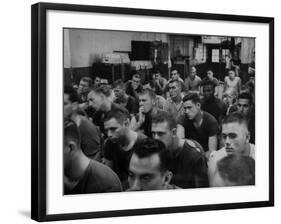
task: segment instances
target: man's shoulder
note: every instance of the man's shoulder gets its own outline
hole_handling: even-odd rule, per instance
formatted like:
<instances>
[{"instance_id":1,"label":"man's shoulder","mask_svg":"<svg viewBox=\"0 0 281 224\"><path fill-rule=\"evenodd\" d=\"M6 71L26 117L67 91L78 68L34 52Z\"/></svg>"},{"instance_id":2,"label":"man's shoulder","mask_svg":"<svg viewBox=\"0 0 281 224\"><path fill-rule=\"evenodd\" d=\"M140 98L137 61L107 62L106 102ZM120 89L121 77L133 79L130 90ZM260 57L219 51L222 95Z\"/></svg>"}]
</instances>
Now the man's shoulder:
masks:
<instances>
[{"instance_id":1,"label":"man's shoulder","mask_svg":"<svg viewBox=\"0 0 281 224\"><path fill-rule=\"evenodd\" d=\"M217 121L214 116L207 112L208 111L203 111L203 121L205 122L212 123L216 123L217 125Z\"/></svg>"},{"instance_id":2,"label":"man's shoulder","mask_svg":"<svg viewBox=\"0 0 281 224\"><path fill-rule=\"evenodd\" d=\"M214 151L210 154L209 158L209 162L214 161L212 162L216 162L226 156L227 156L227 154L225 148L225 147L222 148L216 151Z\"/></svg>"},{"instance_id":3,"label":"man's shoulder","mask_svg":"<svg viewBox=\"0 0 281 224\"><path fill-rule=\"evenodd\" d=\"M203 157L203 151L204 151L202 147L197 141L189 139L185 139L184 145L182 147L182 153L186 155L186 157L190 159L191 160L198 160L199 158Z\"/></svg>"},{"instance_id":4,"label":"man's shoulder","mask_svg":"<svg viewBox=\"0 0 281 224\"><path fill-rule=\"evenodd\" d=\"M116 173L111 169L107 166L101 163L94 160L91 160L90 163L91 174L94 178L92 179L95 179L96 185L100 185L102 188L106 189L110 188L114 186L121 189L121 184L119 179Z\"/></svg>"}]
</instances>

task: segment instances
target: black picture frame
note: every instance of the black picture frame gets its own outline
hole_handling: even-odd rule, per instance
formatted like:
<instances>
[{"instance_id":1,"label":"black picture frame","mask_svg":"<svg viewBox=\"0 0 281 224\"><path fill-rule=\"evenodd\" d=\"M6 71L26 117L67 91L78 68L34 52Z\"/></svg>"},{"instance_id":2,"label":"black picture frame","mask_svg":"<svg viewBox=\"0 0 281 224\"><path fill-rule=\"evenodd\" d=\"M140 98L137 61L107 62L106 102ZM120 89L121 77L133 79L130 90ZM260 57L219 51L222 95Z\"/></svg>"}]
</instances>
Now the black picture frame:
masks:
<instances>
[{"instance_id":1,"label":"black picture frame","mask_svg":"<svg viewBox=\"0 0 281 224\"><path fill-rule=\"evenodd\" d=\"M47 221L92 218L140 215L185 212L228 209L248 208L274 206L274 18L233 15L188 12L178 11L169 11L144 9L109 7L66 4L44 3L38 3L32 6L32 41L31 55L32 63L32 112L31 116L32 124L32 164L31 168L32 176L31 190L32 194L31 207L31 218L38 221ZM265 24L269 24L269 59L269 111L269 174L269 200L263 201L236 203L231 203L206 205L186 206L166 207L125 210L91 212L60 214L54 214L50 215L46 213L46 148L47 140L46 135L47 119L47 110L46 99L47 95L46 80L46 49L47 45L46 40L47 35L46 30L47 23L46 18L46 14L48 10L65 11L70 11L89 13L103 13L145 16L179 18L201 19L208 20L236 22L249 22Z\"/></svg>"}]
</instances>

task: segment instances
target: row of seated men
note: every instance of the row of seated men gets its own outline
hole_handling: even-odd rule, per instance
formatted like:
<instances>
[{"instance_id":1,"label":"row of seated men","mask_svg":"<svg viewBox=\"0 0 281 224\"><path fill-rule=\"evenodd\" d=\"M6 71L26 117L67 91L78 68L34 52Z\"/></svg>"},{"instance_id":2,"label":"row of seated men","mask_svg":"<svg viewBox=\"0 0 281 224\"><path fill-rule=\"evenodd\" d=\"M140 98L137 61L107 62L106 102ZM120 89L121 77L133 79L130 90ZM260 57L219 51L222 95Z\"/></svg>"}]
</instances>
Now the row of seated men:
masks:
<instances>
[{"instance_id":1,"label":"row of seated men","mask_svg":"<svg viewBox=\"0 0 281 224\"><path fill-rule=\"evenodd\" d=\"M190 92L183 97L178 80L170 80L169 85L169 97L162 108L156 94L150 87L139 92L136 100L139 104L137 113L128 111L125 104L116 104L121 89L122 95L126 95L122 82L120 90L115 85L113 89L107 85L97 86L89 91L87 95L87 102L81 103L80 91L66 86L64 92L64 116L65 120L64 141L65 146L64 153L65 176L64 180L65 194L91 193L119 191L188 188L228 185L249 185L254 184L255 175L254 166L254 147L249 128L249 116L252 112L250 94L242 93L233 107L233 111L225 109L223 113L214 109L220 116L216 116L201 109L208 98L203 84L203 98L201 99L198 93ZM180 97L181 113L178 108L173 96ZM214 86L210 81L206 83L214 90ZM210 98L218 99L212 93ZM94 113L91 114L90 108L94 109ZM243 99L243 94L248 97Z\"/></svg>"}]
</instances>

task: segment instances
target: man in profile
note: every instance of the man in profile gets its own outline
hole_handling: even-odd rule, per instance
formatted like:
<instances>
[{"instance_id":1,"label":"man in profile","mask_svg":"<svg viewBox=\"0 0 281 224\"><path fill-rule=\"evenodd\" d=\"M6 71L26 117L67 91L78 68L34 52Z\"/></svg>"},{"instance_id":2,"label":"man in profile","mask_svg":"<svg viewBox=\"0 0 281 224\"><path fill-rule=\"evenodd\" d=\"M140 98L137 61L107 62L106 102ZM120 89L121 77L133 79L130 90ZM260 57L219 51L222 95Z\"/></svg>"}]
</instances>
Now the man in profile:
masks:
<instances>
[{"instance_id":1,"label":"man in profile","mask_svg":"<svg viewBox=\"0 0 281 224\"><path fill-rule=\"evenodd\" d=\"M134 147L132 155L130 159L129 166L129 175L128 177L129 187L128 191L134 191L155 190L176 189L179 187L169 184L172 178L172 174L168 167L169 165L169 153L166 149L164 144L161 141L149 138L147 138L138 142Z\"/></svg>"},{"instance_id":2,"label":"man in profile","mask_svg":"<svg viewBox=\"0 0 281 224\"><path fill-rule=\"evenodd\" d=\"M180 139L177 135L176 121L172 115L165 111L158 111L152 118L152 134L153 138L162 141L166 147L167 151L169 151L171 158L170 162L169 169L173 174L171 184L174 184L179 187L184 188L190 188L207 187L209 186L207 170L207 163L205 158L203 149L199 143L190 139Z\"/></svg>"},{"instance_id":3,"label":"man in profile","mask_svg":"<svg viewBox=\"0 0 281 224\"><path fill-rule=\"evenodd\" d=\"M64 194L77 194L94 193L117 192L122 191L121 183L117 175L108 167L98 162L87 157L82 151L80 147L80 138L79 131L75 123L70 120L64 121L64 143L63 154L64 176Z\"/></svg>"},{"instance_id":4,"label":"man in profile","mask_svg":"<svg viewBox=\"0 0 281 224\"><path fill-rule=\"evenodd\" d=\"M65 85L64 90L64 108L63 112L64 116L64 119L69 119L73 120L76 124L78 128L80 134L80 138L81 148L84 154L88 157L95 160L100 161L101 159L101 138L100 131L96 125L95 125L89 120L84 116L80 115L84 113L82 113L78 103L79 99L77 92L71 87Z\"/></svg>"}]
</instances>

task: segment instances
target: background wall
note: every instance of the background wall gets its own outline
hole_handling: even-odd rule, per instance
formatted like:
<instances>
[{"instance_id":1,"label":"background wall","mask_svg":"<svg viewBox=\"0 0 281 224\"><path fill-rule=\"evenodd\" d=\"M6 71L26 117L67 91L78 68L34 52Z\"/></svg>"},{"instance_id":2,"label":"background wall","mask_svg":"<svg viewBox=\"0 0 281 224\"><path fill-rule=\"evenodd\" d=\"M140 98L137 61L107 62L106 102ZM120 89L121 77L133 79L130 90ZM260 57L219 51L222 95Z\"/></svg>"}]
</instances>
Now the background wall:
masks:
<instances>
[{"instance_id":1,"label":"background wall","mask_svg":"<svg viewBox=\"0 0 281 224\"><path fill-rule=\"evenodd\" d=\"M0 36L1 56L1 108L0 112L1 124L1 159L0 166L1 174L0 197L0 223L36 223L30 219L30 124L31 120L30 113L30 5L37 1L26 1L17 0L3 2L1 8L1 27L2 31ZM275 109L275 130L276 140L275 145L276 175L276 206L272 208L238 209L234 210L203 212L135 217L112 218L93 220L83 220L64 222L52 222L55 223L120 223L124 224L153 223L216 223L230 224L245 223L279 223L281 211L280 203L281 173L280 153L281 143L279 136L281 127L280 116L281 112L280 101L276 100ZM275 16L275 60L276 64L275 71L275 99L280 99L281 95L280 81L280 38L280 22L281 16L277 1L270 0L266 1L254 2L239 0L228 2L221 0L214 0L188 1L184 0L164 1L138 0L99 0L93 1L79 0L71 0L65 1L59 0L63 3L90 4L125 7L132 7L190 11L232 14L240 14L258 16Z\"/></svg>"}]
</instances>

